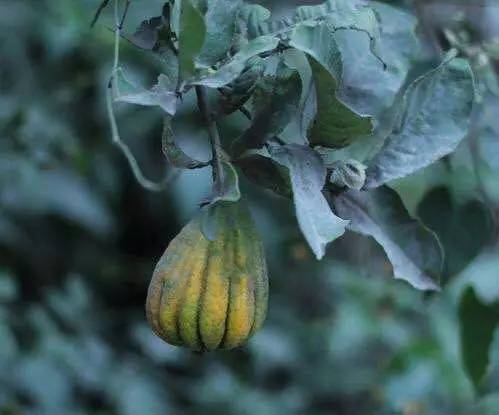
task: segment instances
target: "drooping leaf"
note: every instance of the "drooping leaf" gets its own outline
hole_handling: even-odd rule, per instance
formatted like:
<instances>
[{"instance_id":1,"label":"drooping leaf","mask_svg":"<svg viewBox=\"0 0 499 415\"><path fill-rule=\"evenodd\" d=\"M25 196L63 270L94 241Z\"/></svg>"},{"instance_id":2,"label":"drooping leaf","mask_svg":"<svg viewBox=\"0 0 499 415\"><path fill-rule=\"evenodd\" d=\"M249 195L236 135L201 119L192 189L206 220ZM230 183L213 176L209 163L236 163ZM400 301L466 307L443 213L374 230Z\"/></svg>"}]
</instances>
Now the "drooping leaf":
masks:
<instances>
[{"instance_id":1,"label":"drooping leaf","mask_svg":"<svg viewBox=\"0 0 499 415\"><path fill-rule=\"evenodd\" d=\"M444 156L455 150L460 141L467 135L474 96L474 87L472 71L467 61L460 59L448 59L437 68L421 77L412 83L404 95L399 125L386 140L384 146L371 162L368 167L366 188L374 188L392 180L403 177L427 166Z\"/></svg>"},{"instance_id":2,"label":"drooping leaf","mask_svg":"<svg viewBox=\"0 0 499 415\"><path fill-rule=\"evenodd\" d=\"M201 162L190 157L179 147L175 139L171 123L171 117L167 115L164 119L164 123L162 137L162 150L169 163L173 166L178 168L193 169L205 167L209 165L209 162Z\"/></svg>"},{"instance_id":3,"label":"drooping leaf","mask_svg":"<svg viewBox=\"0 0 499 415\"><path fill-rule=\"evenodd\" d=\"M317 103L317 113L308 129L308 137L311 144L335 148L340 148L349 144L357 138L371 133L373 128L371 118L362 116L353 111L336 97L343 71L341 54L336 43L333 32L325 25L311 26L298 26L291 35L290 45L308 54L314 80Z\"/></svg>"},{"instance_id":4,"label":"drooping leaf","mask_svg":"<svg viewBox=\"0 0 499 415\"><path fill-rule=\"evenodd\" d=\"M447 188L441 187L431 190L421 202L418 208L418 215L424 223L438 235L445 251L445 258L443 276L443 284L459 273L477 256L491 237L492 229L492 218L488 209L478 200L471 200L464 204L459 205L453 200Z\"/></svg>"},{"instance_id":5,"label":"drooping leaf","mask_svg":"<svg viewBox=\"0 0 499 415\"><path fill-rule=\"evenodd\" d=\"M213 65L225 57L231 46L235 31L236 25L236 19L239 8L241 4L241 0L213 0L208 3L208 8L205 15L206 29L206 34L203 47L199 56L198 61L203 65L208 67Z\"/></svg>"},{"instance_id":6,"label":"drooping leaf","mask_svg":"<svg viewBox=\"0 0 499 415\"><path fill-rule=\"evenodd\" d=\"M269 153L264 149L259 150L254 150L246 152L241 158L237 159L237 164L250 181L257 185L270 190L276 194L285 197L291 198L292 192L291 183L289 177L288 169L272 159Z\"/></svg>"},{"instance_id":7,"label":"drooping leaf","mask_svg":"<svg viewBox=\"0 0 499 415\"><path fill-rule=\"evenodd\" d=\"M301 144L309 143L308 136L308 128L315 117L317 113L317 99L315 86L312 77L312 71L306 54L300 50L292 48L283 52L283 58L285 63L288 67L297 71L301 79L302 87L302 92L299 104L298 112L295 118L283 133L283 137L288 142L303 143Z\"/></svg>"},{"instance_id":8,"label":"drooping leaf","mask_svg":"<svg viewBox=\"0 0 499 415\"><path fill-rule=\"evenodd\" d=\"M183 81L188 78L194 75L195 69L195 60L201 51L204 43L206 31L206 26L203 17L196 7L191 3L191 0L179 0L181 3L178 38L179 44L179 81Z\"/></svg>"},{"instance_id":9,"label":"drooping leaf","mask_svg":"<svg viewBox=\"0 0 499 415\"><path fill-rule=\"evenodd\" d=\"M463 363L466 370L476 389L480 387L489 367L491 347L494 331L499 323L499 303L488 305L478 298L473 287L468 287L464 292L461 298L459 306L459 319L461 342L461 351Z\"/></svg>"},{"instance_id":10,"label":"drooping leaf","mask_svg":"<svg viewBox=\"0 0 499 415\"><path fill-rule=\"evenodd\" d=\"M158 43L159 37L158 31L163 23L162 17L155 17L148 20L143 21L138 28L134 34L129 38L132 43L140 48L148 50L152 50Z\"/></svg>"},{"instance_id":11,"label":"drooping leaf","mask_svg":"<svg viewBox=\"0 0 499 415\"><path fill-rule=\"evenodd\" d=\"M272 146L269 151L273 159L282 165L288 168L292 186L296 214L301 230L318 260L324 256L327 244L341 236L345 231L348 221L338 218L331 210L322 192L326 178L326 170L319 155L307 146L291 144L284 146Z\"/></svg>"},{"instance_id":12,"label":"drooping leaf","mask_svg":"<svg viewBox=\"0 0 499 415\"><path fill-rule=\"evenodd\" d=\"M219 88L224 86L235 80L241 73L245 69L247 61L251 58L262 53L275 49L278 45L280 41L276 38L271 36L262 36L251 41L245 45L226 63L216 70L207 69L194 78L190 79L188 85L203 85L212 88Z\"/></svg>"},{"instance_id":13,"label":"drooping leaf","mask_svg":"<svg viewBox=\"0 0 499 415\"><path fill-rule=\"evenodd\" d=\"M395 278L405 280L416 288L423 290L439 290L438 281L442 269L443 255L439 242L435 235L418 221L410 217L397 193L388 187L381 187L368 192L351 190L333 198L334 208L339 216L350 221L349 229L355 232L372 237L381 245L392 265Z\"/></svg>"},{"instance_id":14,"label":"drooping leaf","mask_svg":"<svg viewBox=\"0 0 499 415\"><path fill-rule=\"evenodd\" d=\"M268 76L257 83L253 98L253 106L255 109L251 125L239 139L234 144L233 149L235 154L240 154L247 149L260 148L271 138L279 135L291 121L292 117L296 114L300 100L302 88L300 76L296 71L290 69L281 62L278 67L274 76Z\"/></svg>"},{"instance_id":15,"label":"drooping leaf","mask_svg":"<svg viewBox=\"0 0 499 415\"><path fill-rule=\"evenodd\" d=\"M159 75L157 84L148 90L136 85L135 83L128 79L120 67L115 74L113 85L113 95L115 101L145 106L158 106L171 115L175 115L177 104L177 95L174 87L168 77L163 74Z\"/></svg>"}]
</instances>

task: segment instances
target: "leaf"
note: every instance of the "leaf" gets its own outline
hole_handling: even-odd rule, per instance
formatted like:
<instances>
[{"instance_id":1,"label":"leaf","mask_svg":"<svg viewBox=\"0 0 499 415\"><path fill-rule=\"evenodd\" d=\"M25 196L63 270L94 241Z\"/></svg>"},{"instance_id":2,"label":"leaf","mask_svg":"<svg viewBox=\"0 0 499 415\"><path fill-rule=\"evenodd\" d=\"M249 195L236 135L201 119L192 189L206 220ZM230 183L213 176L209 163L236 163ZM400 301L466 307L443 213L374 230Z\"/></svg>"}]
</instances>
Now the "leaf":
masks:
<instances>
[{"instance_id":1,"label":"leaf","mask_svg":"<svg viewBox=\"0 0 499 415\"><path fill-rule=\"evenodd\" d=\"M388 187L381 187L368 192L351 190L333 198L334 208L339 216L350 221L349 229L360 234L373 237L383 248L388 258L392 264L395 278L405 280L417 289L426 290L439 290L438 279L442 269L443 255L439 242L435 235L418 221L410 217L397 193Z\"/></svg>"},{"instance_id":2,"label":"leaf","mask_svg":"<svg viewBox=\"0 0 499 415\"><path fill-rule=\"evenodd\" d=\"M410 85L404 96L401 111L400 125L387 139L383 147L368 166L366 188L374 188L392 180L403 177L427 166L444 156L455 150L460 141L467 135L474 96L473 76L468 62L462 59L451 59L444 62L437 68L419 78Z\"/></svg>"},{"instance_id":3,"label":"leaf","mask_svg":"<svg viewBox=\"0 0 499 415\"><path fill-rule=\"evenodd\" d=\"M239 19L245 24L247 33L249 39L253 39L259 36L260 26L267 20L271 17L271 12L263 6L256 4L249 4L243 3L239 13Z\"/></svg>"},{"instance_id":4,"label":"leaf","mask_svg":"<svg viewBox=\"0 0 499 415\"><path fill-rule=\"evenodd\" d=\"M374 42L379 35L376 16L367 3L362 0L328 0L322 4L313 6L302 6L297 8L294 16L288 19L274 20L270 20L262 18L255 20L259 27L254 27L254 31L260 35L281 35L291 31L300 26L314 26L320 23L326 23L329 27L331 31L346 30L355 30L364 32Z\"/></svg>"},{"instance_id":5,"label":"leaf","mask_svg":"<svg viewBox=\"0 0 499 415\"><path fill-rule=\"evenodd\" d=\"M299 26L291 35L290 45L308 54L314 80L317 100L317 113L308 130L308 137L311 144L335 148L340 148L349 144L357 138L371 133L373 128L371 118L361 116L349 108L336 97L343 71L341 54L334 38L334 34L324 24L312 27L306 26Z\"/></svg>"},{"instance_id":6,"label":"leaf","mask_svg":"<svg viewBox=\"0 0 499 415\"><path fill-rule=\"evenodd\" d=\"M478 389L482 382L489 368L490 354L494 331L499 323L499 304L489 305L481 301L476 295L473 287L468 287L462 295L459 306L459 319L461 342L461 351L463 363L466 370L476 389Z\"/></svg>"},{"instance_id":7,"label":"leaf","mask_svg":"<svg viewBox=\"0 0 499 415\"><path fill-rule=\"evenodd\" d=\"M459 206L452 198L448 189L444 187L437 187L428 192L418 207L418 215L426 225L437 234L445 250L445 258L443 276L445 282L463 270L479 254L491 237L492 229L492 217L488 209L479 200L471 200Z\"/></svg>"},{"instance_id":8,"label":"leaf","mask_svg":"<svg viewBox=\"0 0 499 415\"><path fill-rule=\"evenodd\" d=\"M276 194L285 197L292 198L292 189L287 168L274 161L268 152L262 150L250 151L246 152L241 158L237 159L237 166L240 167L248 179L257 185L270 190Z\"/></svg>"},{"instance_id":9,"label":"leaf","mask_svg":"<svg viewBox=\"0 0 499 415\"><path fill-rule=\"evenodd\" d=\"M115 101L145 106L158 106L171 115L175 115L177 104L177 95L168 77L163 74L159 75L157 84L153 86L149 91L136 85L126 77L122 68L118 68L115 74L113 85L113 95Z\"/></svg>"},{"instance_id":10,"label":"leaf","mask_svg":"<svg viewBox=\"0 0 499 415\"><path fill-rule=\"evenodd\" d=\"M322 192L326 178L326 170L319 155L307 146L292 144L284 146L272 146L269 150L272 158L282 165L288 168L293 191L293 198L297 217L301 230L317 259L321 259L325 254L326 245L339 237L344 233L348 222L339 218L333 214Z\"/></svg>"},{"instance_id":11,"label":"leaf","mask_svg":"<svg viewBox=\"0 0 499 415\"><path fill-rule=\"evenodd\" d=\"M203 85L212 88L219 88L224 86L233 81L242 73L246 66L247 61L251 58L262 53L275 49L278 45L280 41L276 38L271 36L263 36L249 42L249 43L243 46L240 51L233 56L228 62L215 71L211 70L206 70L195 77L189 80L188 85Z\"/></svg>"},{"instance_id":12,"label":"leaf","mask_svg":"<svg viewBox=\"0 0 499 415\"><path fill-rule=\"evenodd\" d=\"M295 118L283 133L283 137L287 142L304 143L309 143L308 136L308 128L315 117L317 113L317 100L316 91L312 77L312 71L306 54L300 50L292 48L283 52L284 63L290 68L296 70L300 75L302 86L302 91L298 111Z\"/></svg>"},{"instance_id":13,"label":"leaf","mask_svg":"<svg viewBox=\"0 0 499 415\"><path fill-rule=\"evenodd\" d=\"M194 75L195 69L195 60L203 46L206 32L206 28L203 17L197 9L192 5L191 0L181 0L180 21L179 23L180 27L178 36L179 42L179 81L183 81L189 77Z\"/></svg>"},{"instance_id":14,"label":"leaf","mask_svg":"<svg viewBox=\"0 0 499 415\"><path fill-rule=\"evenodd\" d=\"M419 58L418 40L415 34L417 19L407 12L384 3L369 1L370 7L375 10L380 31L380 38L376 49L386 66L386 69L371 52L371 45L364 33L351 31L335 32L335 39L341 54L344 69L339 94L340 99L357 112L361 114L369 114L379 122L383 122L387 111L392 105L406 78L412 62Z\"/></svg>"},{"instance_id":15,"label":"leaf","mask_svg":"<svg viewBox=\"0 0 499 415\"><path fill-rule=\"evenodd\" d=\"M162 17L156 17L149 19L142 22L134 34L130 37L130 41L135 45L142 49L151 50L157 45L159 38L158 29L162 26L163 22Z\"/></svg>"},{"instance_id":16,"label":"leaf","mask_svg":"<svg viewBox=\"0 0 499 415\"><path fill-rule=\"evenodd\" d=\"M292 70L287 67L281 62L278 67L274 76L268 76L257 83L253 98L253 106L255 109L251 125L238 140L234 144L232 149L237 156L247 149L260 148L271 138L279 135L286 127L297 112L300 100L302 88L301 79L297 71Z\"/></svg>"},{"instance_id":17,"label":"leaf","mask_svg":"<svg viewBox=\"0 0 499 415\"><path fill-rule=\"evenodd\" d=\"M191 169L202 168L208 166L210 162L201 162L194 159L189 156L180 148L176 142L171 123L172 121L170 116L166 116L164 119L164 124L162 136L162 150L169 163L173 166L178 168Z\"/></svg>"},{"instance_id":18,"label":"leaf","mask_svg":"<svg viewBox=\"0 0 499 415\"><path fill-rule=\"evenodd\" d=\"M239 109L250 99L255 89L257 81L263 76L265 69L264 60L257 56L249 59L243 72L232 82L226 87L221 88L221 92L218 105L218 111L224 114L230 114Z\"/></svg>"},{"instance_id":19,"label":"leaf","mask_svg":"<svg viewBox=\"0 0 499 415\"><path fill-rule=\"evenodd\" d=\"M213 0L208 3L208 9L205 15L206 29L206 34L203 47L198 59L200 63L206 66L213 66L226 56L231 46L235 31L236 25L235 23L238 11L241 4L241 0Z\"/></svg>"}]
</instances>

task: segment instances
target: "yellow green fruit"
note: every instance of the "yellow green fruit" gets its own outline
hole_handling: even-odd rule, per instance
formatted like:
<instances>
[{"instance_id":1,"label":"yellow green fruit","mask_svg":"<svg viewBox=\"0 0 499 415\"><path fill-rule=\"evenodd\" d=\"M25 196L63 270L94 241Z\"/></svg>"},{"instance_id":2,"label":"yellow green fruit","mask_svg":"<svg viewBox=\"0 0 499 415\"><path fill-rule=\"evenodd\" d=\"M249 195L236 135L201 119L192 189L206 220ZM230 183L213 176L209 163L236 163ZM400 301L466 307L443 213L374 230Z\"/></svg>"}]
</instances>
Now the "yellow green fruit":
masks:
<instances>
[{"instance_id":1,"label":"yellow green fruit","mask_svg":"<svg viewBox=\"0 0 499 415\"><path fill-rule=\"evenodd\" d=\"M261 327L267 313L268 289L268 277L262 243L246 206L243 202L232 203L222 202L213 207L212 222L216 230L216 239L208 240L202 232L202 215L198 216L185 226L171 242L156 266L149 288L146 304L147 318L155 333L170 344L187 347L195 351L221 349L229 349L239 346Z\"/></svg>"}]
</instances>

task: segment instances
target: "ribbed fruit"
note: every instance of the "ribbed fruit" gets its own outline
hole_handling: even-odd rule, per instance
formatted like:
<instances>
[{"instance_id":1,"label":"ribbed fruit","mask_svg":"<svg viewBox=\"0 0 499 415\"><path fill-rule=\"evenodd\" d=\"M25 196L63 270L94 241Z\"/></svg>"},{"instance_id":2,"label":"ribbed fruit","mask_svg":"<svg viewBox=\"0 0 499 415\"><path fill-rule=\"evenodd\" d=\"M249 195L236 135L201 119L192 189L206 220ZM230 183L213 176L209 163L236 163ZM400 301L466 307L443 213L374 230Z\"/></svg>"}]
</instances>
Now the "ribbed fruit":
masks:
<instances>
[{"instance_id":1,"label":"ribbed fruit","mask_svg":"<svg viewBox=\"0 0 499 415\"><path fill-rule=\"evenodd\" d=\"M217 230L215 240L208 240L201 231L202 217L198 216L185 226L171 242L156 266L149 288L146 304L147 318L155 333L170 344L187 347L196 351L233 348L242 344L261 327L266 315L268 296L268 281L266 263L261 241L247 208L243 202L232 203L224 202L214 206L212 219Z\"/></svg>"}]
</instances>

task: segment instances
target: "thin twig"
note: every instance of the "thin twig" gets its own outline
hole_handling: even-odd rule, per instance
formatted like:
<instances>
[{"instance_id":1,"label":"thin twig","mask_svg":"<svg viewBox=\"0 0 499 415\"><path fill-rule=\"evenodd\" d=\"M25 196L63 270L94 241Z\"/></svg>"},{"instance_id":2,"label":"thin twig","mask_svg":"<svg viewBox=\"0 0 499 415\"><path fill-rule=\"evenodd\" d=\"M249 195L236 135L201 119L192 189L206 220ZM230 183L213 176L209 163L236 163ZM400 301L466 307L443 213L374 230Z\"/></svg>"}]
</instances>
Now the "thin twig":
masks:
<instances>
[{"instance_id":1,"label":"thin twig","mask_svg":"<svg viewBox=\"0 0 499 415\"><path fill-rule=\"evenodd\" d=\"M221 187L224 182L224 172L222 164L222 147L219 132L216 123L213 118L213 115L210 109L207 101L206 90L204 86L196 86L195 88L197 97L198 105L204 119L210 138L212 150L212 163L214 187L216 191L220 191Z\"/></svg>"},{"instance_id":2,"label":"thin twig","mask_svg":"<svg viewBox=\"0 0 499 415\"><path fill-rule=\"evenodd\" d=\"M94 26L98 20L102 12L107 6L109 4L110 0L103 0L99 6L97 10L91 23L90 27L94 27Z\"/></svg>"},{"instance_id":3,"label":"thin twig","mask_svg":"<svg viewBox=\"0 0 499 415\"><path fill-rule=\"evenodd\" d=\"M124 24L126 18L131 4L131 0L127 0L125 6L124 12L121 19L119 26L119 27L120 32L123 28Z\"/></svg>"},{"instance_id":4,"label":"thin twig","mask_svg":"<svg viewBox=\"0 0 499 415\"><path fill-rule=\"evenodd\" d=\"M107 86L106 97L106 106L111 127L112 139L113 143L119 148L126 158L137 181L145 188L150 191L159 192L165 190L172 181L177 177L179 173L171 170L161 182L155 182L146 178L132 152L126 143L122 141L119 131L113 107L113 90L119 93L118 83L116 81L116 76L119 70L119 48L121 33L121 29L127 14L130 1L127 1L123 15L119 18L119 8L118 6L119 0L115 0L115 20L116 24L115 35L114 55L112 72Z\"/></svg>"}]
</instances>

